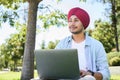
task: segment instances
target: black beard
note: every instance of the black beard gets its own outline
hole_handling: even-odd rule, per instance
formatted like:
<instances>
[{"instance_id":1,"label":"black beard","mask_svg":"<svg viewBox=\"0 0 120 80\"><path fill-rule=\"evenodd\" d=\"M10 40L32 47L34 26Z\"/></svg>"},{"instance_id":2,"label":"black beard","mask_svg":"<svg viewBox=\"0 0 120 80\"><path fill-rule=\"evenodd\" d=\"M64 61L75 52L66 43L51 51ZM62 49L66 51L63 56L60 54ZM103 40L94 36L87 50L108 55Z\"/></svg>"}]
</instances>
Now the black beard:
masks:
<instances>
[{"instance_id":1,"label":"black beard","mask_svg":"<svg viewBox=\"0 0 120 80\"><path fill-rule=\"evenodd\" d=\"M78 34L83 32L83 29L80 30L75 32L70 32L73 34Z\"/></svg>"}]
</instances>

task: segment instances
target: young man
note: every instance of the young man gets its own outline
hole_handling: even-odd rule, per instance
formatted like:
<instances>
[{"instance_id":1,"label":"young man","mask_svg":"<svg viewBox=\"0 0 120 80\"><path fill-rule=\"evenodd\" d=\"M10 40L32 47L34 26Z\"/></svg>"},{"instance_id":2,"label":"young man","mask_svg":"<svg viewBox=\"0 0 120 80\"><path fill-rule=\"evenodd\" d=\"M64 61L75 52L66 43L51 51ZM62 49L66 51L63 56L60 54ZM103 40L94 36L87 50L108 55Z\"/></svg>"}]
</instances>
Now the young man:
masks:
<instances>
[{"instance_id":1,"label":"young man","mask_svg":"<svg viewBox=\"0 0 120 80\"><path fill-rule=\"evenodd\" d=\"M92 38L85 33L85 29L88 27L90 20L90 18L88 14L85 10L81 9L82 8L74 7L76 8L72 8L69 12L67 18L68 16L68 22L69 30L72 34L72 35L67 37L59 42L59 43L56 47L56 49L74 48L76 48L78 50L79 62L80 73L82 77L82 78L79 79L82 80L109 80L110 76L109 68L106 56L106 53L102 44L102 43Z\"/></svg>"}]
</instances>

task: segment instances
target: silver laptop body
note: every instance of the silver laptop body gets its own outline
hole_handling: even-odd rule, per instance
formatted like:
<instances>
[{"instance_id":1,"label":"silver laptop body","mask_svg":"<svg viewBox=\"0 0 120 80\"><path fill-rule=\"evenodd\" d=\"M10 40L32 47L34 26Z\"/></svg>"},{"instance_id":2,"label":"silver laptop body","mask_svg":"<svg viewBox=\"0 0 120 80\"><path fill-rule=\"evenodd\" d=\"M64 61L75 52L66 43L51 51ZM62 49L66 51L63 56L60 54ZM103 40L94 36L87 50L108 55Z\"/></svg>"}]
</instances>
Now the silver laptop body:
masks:
<instances>
[{"instance_id":1,"label":"silver laptop body","mask_svg":"<svg viewBox=\"0 0 120 80\"><path fill-rule=\"evenodd\" d=\"M50 49L48 50L35 50L36 68L37 67L38 74L40 78L41 79L79 79L80 77L79 67L78 62L78 58L77 49Z\"/></svg>"}]
</instances>

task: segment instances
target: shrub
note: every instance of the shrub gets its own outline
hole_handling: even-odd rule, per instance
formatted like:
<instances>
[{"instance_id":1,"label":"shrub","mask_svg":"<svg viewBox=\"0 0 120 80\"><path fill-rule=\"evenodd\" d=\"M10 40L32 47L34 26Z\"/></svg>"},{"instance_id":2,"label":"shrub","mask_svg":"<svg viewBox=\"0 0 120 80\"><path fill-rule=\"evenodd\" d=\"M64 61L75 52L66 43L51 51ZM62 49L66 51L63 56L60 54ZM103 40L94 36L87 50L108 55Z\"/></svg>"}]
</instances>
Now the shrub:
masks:
<instances>
[{"instance_id":1,"label":"shrub","mask_svg":"<svg viewBox=\"0 0 120 80\"><path fill-rule=\"evenodd\" d=\"M111 52L107 54L108 62L110 66L120 66L120 52Z\"/></svg>"},{"instance_id":2,"label":"shrub","mask_svg":"<svg viewBox=\"0 0 120 80\"><path fill-rule=\"evenodd\" d=\"M109 65L112 66L120 66L120 57L113 57L110 61Z\"/></svg>"}]
</instances>

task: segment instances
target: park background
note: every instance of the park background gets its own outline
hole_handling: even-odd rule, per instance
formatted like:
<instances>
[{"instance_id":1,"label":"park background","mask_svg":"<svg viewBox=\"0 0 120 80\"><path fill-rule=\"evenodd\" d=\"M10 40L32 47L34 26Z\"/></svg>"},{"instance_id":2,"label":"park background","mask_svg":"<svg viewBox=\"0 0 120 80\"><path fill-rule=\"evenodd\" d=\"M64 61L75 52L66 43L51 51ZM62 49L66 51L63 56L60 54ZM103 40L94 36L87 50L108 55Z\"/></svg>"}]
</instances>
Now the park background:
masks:
<instances>
[{"instance_id":1,"label":"park background","mask_svg":"<svg viewBox=\"0 0 120 80\"><path fill-rule=\"evenodd\" d=\"M35 49L53 49L59 41L70 34L67 27L67 21L66 16L70 8L75 7L80 7L84 9L89 13L90 17L91 18L89 27L87 28L87 32L93 37L101 41L103 44L107 53L110 67L111 66L120 66L120 53L118 49L117 51L116 44L116 37L118 38L118 42L117 44L119 48L120 40L120 36L119 38L120 32L120 22L119 24L120 18L120 1L111 0L112 1L115 1L115 19L111 19L114 17L112 11L112 5L110 1L110 0L105 0L107 2L103 3L104 0L94 1L94 0L85 1L85 2L81 0L57 0L60 1L54 0L43 0L43 1L39 3L38 8L37 14L36 34ZM26 28L28 24L27 22L28 20L28 2L16 2L17 4L8 5L1 1L1 6L0 12L1 10L0 17L1 15L0 26L1 24L0 33L0 59L0 69L3 70L9 69L12 71L19 71L19 67L21 70L23 57L25 47L26 35ZM117 35L115 34L115 27L118 28L117 29ZM113 22L115 22L117 26L115 26L114 28ZM6 2L7 3L11 4L12 0L11 2L7 1ZM36 68L36 65L33 67ZM2 80L1 77L0 80ZM19 78L20 80L20 75Z\"/></svg>"}]
</instances>

